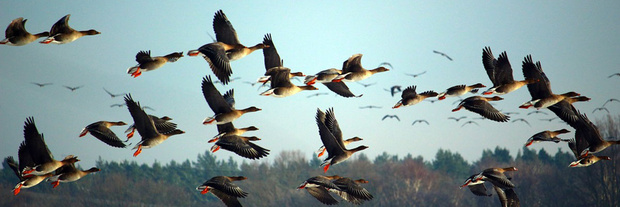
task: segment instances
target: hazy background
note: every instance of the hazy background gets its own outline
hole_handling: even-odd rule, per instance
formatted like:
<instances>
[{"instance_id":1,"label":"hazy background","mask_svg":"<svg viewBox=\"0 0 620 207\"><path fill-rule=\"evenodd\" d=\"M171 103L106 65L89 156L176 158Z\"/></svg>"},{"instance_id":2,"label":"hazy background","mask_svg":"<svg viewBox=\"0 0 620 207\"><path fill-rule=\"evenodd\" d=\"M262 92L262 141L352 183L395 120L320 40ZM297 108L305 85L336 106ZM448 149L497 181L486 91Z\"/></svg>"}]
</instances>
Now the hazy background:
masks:
<instances>
[{"instance_id":1,"label":"hazy background","mask_svg":"<svg viewBox=\"0 0 620 207\"><path fill-rule=\"evenodd\" d=\"M232 63L233 77L242 77L226 86L217 85L221 93L234 87L237 109L255 105L263 111L246 115L233 123L238 127L257 126L261 130L247 134L263 138L256 143L271 150L272 155L284 150L302 150L309 157L321 144L314 117L317 108L324 110L333 106L345 138L359 136L365 139L360 143L371 147L363 152L372 157L385 152L402 156L410 153L431 160L439 148L457 152L470 161L478 159L485 148L505 147L516 154L530 136L543 130L572 129L557 119L551 122L539 120L555 117L554 113L525 115L533 110L518 109L518 105L531 99L526 87L504 96L505 100L496 103L495 107L505 112L520 112L510 119L526 118L532 126L520 122L499 123L487 120L474 120L481 125L461 126L464 122L481 116L468 111L451 112L457 97L433 103L427 101L411 107L390 109L400 99L383 90L393 85L417 85L419 92L430 90L441 92L454 85L481 83L492 86L481 63L482 48L489 45L496 56L506 50L513 67L515 80L522 80L521 63L525 55L532 54L534 61L540 61L556 93L576 91L593 99L589 102L574 104L592 120L607 115L604 111L591 112L610 98L620 98L618 87L620 77L606 78L620 71L620 31L618 25L620 1L575 2L509 2L487 1L476 2L444 1L421 2L413 1L344 1L300 2L280 1L231 3L198 1L153 3L149 1L96 2L60 1L51 6L45 1L5 1L0 9L0 27L5 28L16 17L28 18L26 29L32 33L48 31L55 22L66 14L71 14L69 25L78 30L97 29L101 35L84 37L66 45L43 45L36 42L22 47L0 46L0 156L17 155L17 149L23 138L23 125L26 117L33 116L40 132L44 133L49 148L58 160L70 153L79 156L83 167L91 167L99 156L105 160L134 160L140 163L192 159L212 146L205 142L217 133L216 127L201 125L203 118L214 115L204 100L200 87L202 77L212 74L205 59L188 56L134 79L126 73L127 68L135 65L135 54L141 50L151 50L153 57L195 49L211 41L213 14L221 8L234 26L241 42L248 46L261 42L264 35L270 32L285 66L311 75L323 69L341 66L343 61L357 53L364 54L362 63L365 68L374 68L384 61L395 66L391 71L375 75L361 83L376 85L365 87L356 83L346 83L355 94L365 94L360 98L344 98L336 96L324 86L318 85L320 91L304 92L283 99L258 96L265 88L253 87L243 81L254 81L264 73L263 54L259 51ZM133 150L109 147L90 135L78 139L80 129L99 120L134 122L125 107L109 107L123 102L122 97L110 98L102 87L114 93L130 92L142 105L154 108L149 114L172 117L185 134L174 136L159 146L145 150L136 158L132 157ZM545 143L532 145L534 149L544 148L551 153L568 150L566 144ZM243 158L221 149L214 154L220 158L232 156L239 161ZM612 114L620 113L620 102L606 104ZM380 120L385 114L397 114L401 120ZM41 88L30 82L50 82L54 84ZM433 53L435 49L451 56L454 61ZM123 138L124 126L111 128ZM381 105L382 109L358 109L367 105ZM418 119L426 119L431 125L410 123ZM317 92L329 92L329 95L307 98ZM73 92L62 86L84 86ZM404 75L428 72L416 78ZM451 117L469 117L457 123ZM140 138L137 134L131 141L134 146ZM573 132L561 138L572 138Z\"/></svg>"}]
</instances>

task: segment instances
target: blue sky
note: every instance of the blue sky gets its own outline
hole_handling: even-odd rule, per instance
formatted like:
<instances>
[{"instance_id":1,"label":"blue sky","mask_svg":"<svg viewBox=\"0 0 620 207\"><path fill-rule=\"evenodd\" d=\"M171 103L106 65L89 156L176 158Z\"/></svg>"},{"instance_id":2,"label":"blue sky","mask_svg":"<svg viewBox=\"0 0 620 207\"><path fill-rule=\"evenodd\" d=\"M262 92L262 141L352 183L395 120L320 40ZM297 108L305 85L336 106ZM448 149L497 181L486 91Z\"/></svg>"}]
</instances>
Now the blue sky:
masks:
<instances>
[{"instance_id":1,"label":"blue sky","mask_svg":"<svg viewBox=\"0 0 620 207\"><path fill-rule=\"evenodd\" d=\"M257 95L268 88L258 89L242 82L255 80L265 72L261 50L232 63L233 77L242 77L227 86L217 86L221 93L234 87L238 109L255 105L264 110L242 117L233 123L238 127L255 126L261 130L247 134L263 138L258 144L271 150L271 155L262 159L271 160L282 150L301 150L309 158L321 144L314 116L317 108L324 110L332 106L345 137L359 136L365 139L360 143L371 147L363 152L372 157L386 152L403 156L409 153L431 160L439 148L458 152L470 161L478 159L485 148L506 147L515 155L530 135L545 130L572 129L557 120L550 122L538 120L555 117L554 113L525 115L533 110L518 109L518 105L531 99L525 88L503 96L504 100L494 106L505 112L520 112L511 119L525 118L532 126L517 122L499 123L487 120L474 120L480 124L461 127L463 122L480 116L468 111L451 112L456 97L433 103L425 102L410 107L391 109L400 97L392 97L384 89L394 85L417 85L418 92L429 90L441 92L453 85L481 83L492 86L481 63L482 48L489 45L496 56L506 50L513 67L515 79L522 79L521 62L528 53L541 63L556 93L576 91L593 99L589 102L574 105L593 120L605 116L604 112L591 112L610 98L620 98L618 87L620 77L606 78L610 74L619 72L620 32L617 26L619 1L579 2L527 2L393 1L344 1L300 2L280 1L232 3L195 1L153 3L149 1L101 2L60 1L52 8L44 1L4 1L0 14L0 26L5 27L16 17L28 18L26 29L32 33L49 30L56 21L66 14L71 14L69 25L78 30L97 29L101 35L84 37L66 45L43 45L35 42L22 47L0 46L0 127L1 137L0 156L16 155L26 117L33 116L40 132L44 133L49 148L57 159L70 154L80 156L82 166L91 166L100 155L105 160L133 160L144 163L192 160L212 146L205 142L217 133L215 126L201 125L203 118L214 115L206 103L200 90L201 78L212 73L202 58L186 56L155 71L145 73L135 79L126 74L127 68L135 65L135 53L149 49L154 56L195 49L211 41L213 14L221 8L234 26L241 42L249 46L261 42L264 35L269 32L286 67L309 74L333 67L339 68L344 60L357 53L363 54L362 65L371 69L383 62L390 62L395 68L361 82L377 84L367 87L354 83L346 83L355 94L365 94L360 98L339 98L320 84L319 91L305 92L286 98L264 97ZM115 93L130 92L136 101L156 109L148 114L172 117L185 134L172 137L161 145L145 150L136 158L132 157L133 150L112 148L89 135L78 139L79 131L90 123L101 120L133 122L127 109L109 106L123 101L121 97L112 99L104 92L103 87ZM533 145L534 150L544 148L551 153L569 149L563 144L546 143ZM214 154L220 158L243 159L232 153L220 150ZM609 103L607 107L613 115L620 113L620 103ZM401 120L380 120L385 114L397 114ZM30 82L53 82L50 86L39 88ZM434 53L434 49L452 56L454 62ZM410 124L417 119L427 119L430 125ZM458 123L448 120L449 116L469 118ZM330 95L306 98L316 92L329 92ZM367 105L382 105L381 109L358 109ZM113 131L121 136L126 127L114 127ZM72 92L63 86L85 86ZM428 71L416 78L403 75ZM573 131L561 138L572 138ZM139 135L130 142L138 142Z\"/></svg>"}]
</instances>

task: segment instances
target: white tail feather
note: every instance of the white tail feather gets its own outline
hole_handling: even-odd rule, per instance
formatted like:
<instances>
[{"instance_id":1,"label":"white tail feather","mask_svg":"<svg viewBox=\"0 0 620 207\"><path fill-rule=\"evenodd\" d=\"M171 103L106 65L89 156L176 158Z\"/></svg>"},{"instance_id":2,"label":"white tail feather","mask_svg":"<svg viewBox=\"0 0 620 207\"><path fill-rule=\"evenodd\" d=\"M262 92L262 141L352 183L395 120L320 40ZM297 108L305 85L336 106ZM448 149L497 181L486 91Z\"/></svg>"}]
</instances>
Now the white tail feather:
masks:
<instances>
[{"instance_id":1,"label":"white tail feather","mask_svg":"<svg viewBox=\"0 0 620 207\"><path fill-rule=\"evenodd\" d=\"M139 68L138 66L135 66L128 68L127 72L128 74L132 74L138 70Z\"/></svg>"}]
</instances>

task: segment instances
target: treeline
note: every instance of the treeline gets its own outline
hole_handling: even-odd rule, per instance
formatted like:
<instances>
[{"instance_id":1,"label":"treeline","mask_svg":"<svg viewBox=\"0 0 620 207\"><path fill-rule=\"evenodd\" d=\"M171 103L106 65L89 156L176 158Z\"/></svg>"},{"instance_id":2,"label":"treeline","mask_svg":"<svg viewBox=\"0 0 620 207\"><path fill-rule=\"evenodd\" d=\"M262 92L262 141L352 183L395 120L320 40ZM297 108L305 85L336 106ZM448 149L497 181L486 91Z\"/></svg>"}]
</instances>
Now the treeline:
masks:
<instances>
[{"instance_id":1,"label":"treeline","mask_svg":"<svg viewBox=\"0 0 620 207\"><path fill-rule=\"evenodd\" d=\"M515 184L522 206L620 206L620 180L618 147L612 147L601 153L612 157L612 161L602 161L586 168L569 168L568 164L575 159L573 153L558 150L553 155L544 150L536 151L523 147L514 158L506 148L484 149L481 158L470 164L458 153L440 149L431 161L409 155L402 157L385 153L372 159L362 154L329 169L328 175L337 174L355 179L364 178L370 182L364 185L374 196L373 200L366 202L361 206L500 206L494 191L492 197L476 197L468 189L458 189L468 176L489 167L500 167L515 166L519 171L507 173ZM180 163L173 161L169 163L139 164L133 161L113 162L98 160L96 164L102 171L88 176L75 183L63 183L53 190L48 182L23 191L15 197L10 191L17 182L17 178L4 162L0 175L0 206L206 206L224 206L214 195L201 195L195 188L207 179L217 175L245 175L249 180L235 182L250 195L239 200L245 206L318 206L322 205L304 190L296 190L297 186L310 177L324 174L319 166L322 161L314 156L309 159L299 151L284 151L277 155L271 155L269 161L245 161L238 163L231 158L222 161L207 151L194 161L186 160ZM609 118L598 125L603 137L619 137L620 118ZM354 206L343 200L340 206Z\"/></svg>"}]
</instances>

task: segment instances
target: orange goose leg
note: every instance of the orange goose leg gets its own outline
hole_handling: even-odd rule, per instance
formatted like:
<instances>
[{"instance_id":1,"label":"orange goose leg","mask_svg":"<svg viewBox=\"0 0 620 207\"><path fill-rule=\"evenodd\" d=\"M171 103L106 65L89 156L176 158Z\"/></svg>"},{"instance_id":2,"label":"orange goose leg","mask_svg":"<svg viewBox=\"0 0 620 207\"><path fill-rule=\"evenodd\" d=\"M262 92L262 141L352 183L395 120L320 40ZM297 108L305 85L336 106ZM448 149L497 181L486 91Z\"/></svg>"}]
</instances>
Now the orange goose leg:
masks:
<instances>
[{"instance_id":1,"label":"orange goose leg","mask_svg":"<svg viewBox=\"0 0 620 207\"><path fill-rule=\"evenodd\" d=\"M317 77L314 78L305 85L311 85L315 84L317 79L319 78Z\"/></svg>"},{"instance_id":2,"label":"orange goose leg","mask_svg":"<svg viewBox=\"0 0 620 207\"><path fill-rule=\"evenodd\" d=\"M215 149L212 149L212 153L213 153L219 150L220 148L221 147L216 145L216 148L214 145Z\"/></svg>"},{"instance_id":3,"label":"orange goose leg","mask_svg":"<svg viewBox=\"0 0 620 207\"><path fill-rule=\"evenodd\" d=\"M133 155L135 157L141 153L142 149L141 150L142 146L143 145L138 145L138 149L136 151Z\"/></svg>"},{"instance_id":4,"label":"orange goose leg","mask_svg":"<svg viewBox=\"0 0 620 207\"><path fill-rule=\"evenodd\" d=\"M133 136L135 132L135 128L133 128L131 132L127 134L127 136L128 140L133 137Z\"/></svg>"},{"instance_id":5,"label":"orange goose leg","mask_svg":"<svg viewBox=\"0 0 620 207\"><path fill-rule=\"evenodd\" d=\"M52 181L53 188L55 188L59 185L59 181L58 180L53 182Z\"/></svg>"},{"instance_id":6,"label":"orange goose leg","mask_svg":"<svg viewBox=\"0 0 620 207\"><path fill-rule=\"evenodd\" d=\"M86 130L80 134L79 137L81 137L85 136L88 132L88 130Z\"/></svg>"},{"instance_id":7,"label":"orange goose leg","mask_svg":"<svg viewBox=\"0 0 620 207\"><path fill-rule=\"evenodd\" d=\"M25 171L22 172L22 175L26 175L31 173L35 171L35 168Z\"/></svg>"},{"instance_id":8,"label":"orange goose leg","mask_svg":"<svg viewBox=\"0 0 620 207\"><path fill-rule=\"evenodd\" d=\"M24 185L22 184L21 183L18 187L13 190L14 195L20 194L19 193L20 191L22 186Z\"/></svg>"}]
</instances>

